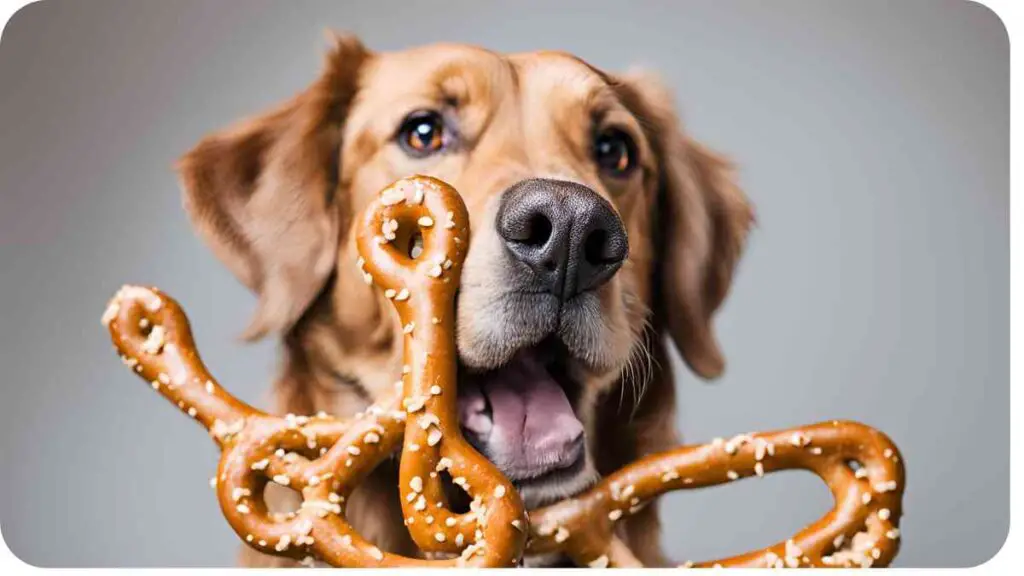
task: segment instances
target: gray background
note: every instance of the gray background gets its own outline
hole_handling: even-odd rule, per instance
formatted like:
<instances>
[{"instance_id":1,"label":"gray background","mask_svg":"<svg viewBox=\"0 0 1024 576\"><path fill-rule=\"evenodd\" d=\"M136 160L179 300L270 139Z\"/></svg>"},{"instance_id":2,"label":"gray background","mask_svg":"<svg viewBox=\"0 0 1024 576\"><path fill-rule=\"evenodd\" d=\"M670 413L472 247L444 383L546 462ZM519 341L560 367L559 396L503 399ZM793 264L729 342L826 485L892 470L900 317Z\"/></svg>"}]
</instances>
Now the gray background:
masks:
<instances>
[{"instance_id":1,"label":"gray background","mask_svg":"<svg viewBox=\"0 0 1024 576\"><path fill-rule=\"evenodd\" d=\"M392 49L441 40L473 42L499 50L566 49L612 71L641 63L665 74L696 137L734 157L761 219L718 325L729 363L726 377L709 386L680 370L680 424L688 442L839 417L858 419L888 432L905 453L909 481L900 566L970 566L989 559L1004 543L1009 517L1009 331L1008 40L1000 20L984 6L960 1L820 1L582 2L377 2L49 0L23 8L5 28L0 49L0 383L0 521L6 543L26 562L50 566L157 566L232 565L237 539L222 520L207 482L217 455L207 437L120 365L98 320L108 299L122 282L157 284L182 302L192 318L199 346L217 375L245 400L261 404L276 363L274 342L245 347L236 340L255 301L195 238L182 210L171 162L205 133L274 104L306 86L319 71L326 27L355 31L374 49ZM678 559L703 559L766 545L803 526L831 506L829 494L814 476L795 472L667 497L665 541Z\"/></svg>"}]
</instances>

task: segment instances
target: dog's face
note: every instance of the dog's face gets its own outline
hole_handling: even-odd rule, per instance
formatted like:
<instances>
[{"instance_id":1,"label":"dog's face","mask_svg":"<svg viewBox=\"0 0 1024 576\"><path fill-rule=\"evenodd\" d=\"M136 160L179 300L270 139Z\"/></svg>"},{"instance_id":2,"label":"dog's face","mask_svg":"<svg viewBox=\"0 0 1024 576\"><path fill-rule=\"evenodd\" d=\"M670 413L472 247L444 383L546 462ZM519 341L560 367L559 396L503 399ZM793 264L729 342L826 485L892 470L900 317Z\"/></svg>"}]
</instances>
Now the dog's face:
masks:
<instances>
[{"instance_id":1,"label":"dog's face","mask_svg":"<svg viewBox=\"0 0 1024 576\"><path fill-rule=\"evenodd\" d=\"M285 330L325 373L333 373L339 389L313 391L315 409L341 411L354 386L364 402L385 395L400 372L398 325L384 297L361 281L352 229L356 213L390 182L412 174L428 174L448 182L460 192L471 214L472 237L457 299L457 341L460 359L459 410L465 436L517 484L528 506L537 507L585 488L594 478L595 403L615 385L642 389L652 340L661 326L668 329L690 366L700 375L714 378L724 365L711 330L711 316L722 300L753 215L724 162L679 132L668 95L650 84L651 78L614 78L565 53L543 52L505 56L466 46L441 45L394 53L372 54L351 38L342 38L328 58L326 72L312 87L279 109L205 140L184 158L181 167L190 215L218 254L261 299L249 336Z\"/></svg>"}]
</instances>

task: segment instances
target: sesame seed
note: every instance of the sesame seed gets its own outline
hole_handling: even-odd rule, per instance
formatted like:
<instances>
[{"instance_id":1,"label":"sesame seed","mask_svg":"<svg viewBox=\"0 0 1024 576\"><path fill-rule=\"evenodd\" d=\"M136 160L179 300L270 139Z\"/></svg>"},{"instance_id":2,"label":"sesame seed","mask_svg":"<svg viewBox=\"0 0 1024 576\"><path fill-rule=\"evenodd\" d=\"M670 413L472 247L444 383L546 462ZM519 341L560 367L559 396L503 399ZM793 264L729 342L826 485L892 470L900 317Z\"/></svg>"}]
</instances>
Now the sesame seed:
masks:
<instances>
[{"instance_id":1,"label":"sesame seed","mask_svg":"<svg viewBox=\"0 0 1024 576\"><path fill-rule=\"evenodd\" d=\"M622 517L623 513L621 509L616 509L608 512L608 518L613 521L616 521Z\"/></svg>"},{"instance_id":2,"label":"sesame seed","mask_svg":"<svg viewBox=\"0 0 1024 576\"><path fill-rule=\"evenodd\" d=\"M495 488L494 492L494 496L497 498L502 498L506 493L506 487L503 485L499 485Z\"/></svg>"},{"instance_id":3,"label":"sesame seed","mask_svg":"<svg viewBox=\"0 0 1024 576\"><path fill-rule=\"evenodd\" d=\"M207 380L205 384L205 389L208 394L213 394L214 392L214 385L212 381L211 380Z\"/></svg>"},{"instance_id":4,"label":"sesame seed","mask_svg":"<svg viewBox=\"0 0 1024 576\"><path fill-rule=\"evenodd\" d=\"M866 505L870 503L872 499L872 496L870 492L866 492L862 494L862 502L865 506Z\"/></svg>"},{"instance_id":5,"label":"sesame seed","mask_svg":"<svg viewBox=\"0 0 1024 576\"><path fill-rule=\"evenodd\" d=\"M165 373L162 372L158 374L158 381L163 384L166 384L164 385L170 384L170 380L169 376Z\"/></svg>"},{"instance_id":6,"label":"sesame seed","mask_svg":"<svg viewBox=\"0 0 1024 576\"><path fill-rule=\"evenodd\" d=\"M439 542L445 542L447 538L443 532L437 532L435 535L435 539Z\"/></svg>"},{"instance_id":7,"label":"sesame seed","mask_svg":"<svg viewBox=\"0 0 1024 576\"><path fill-rule=\"evenodd\" d=\"M785 545L785 554L787 558L797 558L803 555L802 549L796 544L794 540L788 539Z\"/></svg>"},{"instance_id":8,"label":"sesame seed","mask_svg":"<svg viewBox=\"0 0 1024 576\"><path fill-rule=\"evenodd\" d=\"M896 490L898 486L897 482L895 480L891 480L893 481L877 483L874 488L876 492L883 493Z\"/></svg>"},{"instance_id":9,"label":"sesame seed","mask_svg":"<svg viewBox=\"0 0 1024 576\"><path fill-rule=\"evenodd\" d=\"M367 433L364 437L364 441L368 444L377 444L380 440L380 436L376 433L371 431Z\"/></svg>"},{"instance_id":10,"label":"sesame seed","mask_svg":"<svg viewBox=\"0 0 1024 576\"><path fill-rule=\"evenodd\" d=\"M385 297L389 299L394 299L396 295L396 291L393 289L386 289L384 292Z\"/></svg>"},{"instance_id":11,"label":"sesame seed","mask_svg":"<svg viewBox=\"0 0 1024 576\"><path fill-rule=\"evenodd\" d=\"M810 443L810 439L806 437L806 436L799 432L794 432L791 436L789 440L790 444L796 447L802 447L807 445Z\"/></svg>"},{"instance_id":12,"label":"sesame seed","mask_svg":"<svg viewBox=\"0 0 1024 576\"><path fill-rule=\"evenodd\" d=\"M889 448L886 448L883 452L883 456L886 458L891 458L893 455L893 450Z\"/></svg>"},{"instance_id":13,"label":"sesame seed","mask_svg":"<svg viewBox=\"0 0 1024 576\"><path fill-rule=\"evenodd\" d=\"M160 386L160 383L157 381L155 380L151 382L151 385L154 390L158 390Z\"/></svg>"},{"instance_id":14,"label":"sesame seed","mask_svg":"<svg viewBox=\"0 0 1024 576\"><path fill-rule=\"evenodd\" d=\"M841 547L845 540L845 535L843 534L838 534L833 540L833 546L837 549Z\"/></svg>"},{"instance_id":15,"label":"sesame seed","mask_svg":"<svg viewBox=\"0 0 1024 576\"><path fill-rule=\"evenodd\" d=\"M441 265L435 264L427 271L427 275L434 278L438 278L442 275L443 271Z\"/></svg>"},{"instance_id":16,"label":"sesame seed","mask_svg":"<svg viewBox=\"0 0 1024 576\"><path fill-rule=\"evenodd\" d=\"M430 393L435 396L440 395L442 394L442 390L440 386L436 385L432 385L430 389Z\"/></svg>"},{"instance_id":17,"label":"sesame seed","mask_svg":"<svg viewBox=\"0 0 1024 576\"><path fill-rule=\"evenodd\" d=\"M727 477L731 480L736 480L739 478L739 474L735 471L730 469L727 473Z\"/></svg>"},{"instance_id":18,"label":"sesame seed","mask_svg":"<svg viewBox=\"0 0 1024 576\"><path fill-rule=\"evenodd\" d=\"M679 478L679 473L673 470L671 470L664 473L661 477L662 483L667 483Z\"/></svg>"},{"instance_id":19,"label":"sesame seed","mask_svg":"<svg viewBox=\"0 0 1024 576\"><path fill-rule=\"evenodd\" d=\"M462 546L464 542L464 537L462 533L458 533L455 538L455 544L458 546Z\"/></svg>"},{"instance_id":20,"label":"sesame seed","mask_svg":"<svg viewBox=\"0 0 1024 576\"><path fill-rule=\"evenodd\" d=\"M403 333L406 334L411 334L413 331L415 327L415 323L411 321L403 327Z\"/></svg>"},{"instance_id":21,"label":"sesame seed","mask_svg":"<svg viewBox=\"0 0 1024 576\"><path fill-rule=\"evenodd\" d=\"M408 300L410 296L409 292L406 288L402 288L394 297L395 301L399 301L399 302Z\"/></svg>"},{"instance_id":22,"label":"sesame seed","mask_svg":"<svg viewBox=\"0 0 1024 576\"><path fill-rule=\"evenodd\" d=\"M854 474L855 478L860 479L866 478L869 474L867 468L861 467L856 470Z\"/></svg>"},{"instance_id":23,"label":"sesame seed","mask_svg":"<svg viewBox=\"0 0 1024 576\"><path fill-rule=\"evenodd\" d=\"M762 462L756 462L754 467L755 473L758 477L763 477L764 475L764 467Z\"/></svg>"},{"instance_id":24,"label":"sesame seed","mask_svg":"<svg viewBox=\"0 0 1024 576\"><path fill-rule=\"evenodd\" d=\"M416 222L422 227L428 228L434 225L433 219L429 216L421 216Z\"/></svg>"},{"instance_id":25,"label":"sesame seed","mask_svg":"<svg viewBox=\"0 0 1024 576\"><path fill-rule=\"evenodd\" d=\"M252 495L249 489L237 487L232 491L232 501L238 502L241 498Z\"/></svg>"},{"instance_id":26,"label":"sesame seed","mask_svg":"<svg viewBox=\"0 0 1024 576\"><path fill-rule=\"evenodd\" d=\"M448 469L450 469L453 463L451 459L446 457L442 457L438 462L437 466L436 466L435 470L439 472Z\"/></svg>"},{"instance_id":27,"label":"sesame seed","mask_svg":"<svg viewBox=\"0 0 1024 576\"><path fill-rule=\"evenodd\" d=\"M410 486L412 490L416 493L422 492L423 488L423 479L419 476L414 476L410 482Z\"/></svg>"},{"instance_id":28,"label":"sesame seed","mask_svg":"<svg viewBox=\"0 0 1024 576\"><path fill-rule=\"evenodd\" d=\"M246 542L250 542L250 543L254 540L254 536L252 534L248 534L245 538Z\"/></svg>"},{"instance_id":29,"label":"sesame seed","mask_svg":"<svg viewBox=\"0 0 1024 576\"><path fill-rule=\"evenodd\" d=\"M399 190L392 188L393 189L388 189L382 192L381 197L381 204L384 206L391 206L404 201L405 199L404 193Z\"/></svg>"},{"instance_id":30,"label":"sesame seed","mask_svg":"<svg viewBox=\"0 0 1024 576\"><path fill-rule=\"evenodd\" d=\"M437 325L441 323L440 319L436 317L432 317L431 319L431 323L435 325Z\"/></svg>"},{"instance_id":31,"label":"sesame seed","mask_svg":"<svg viewBox=\"0 0 1024 576\"><path fill-rule=\"evenodd\" d=\"M316 476L310 476L307 480L307 484L311 486L318 486L321 481L320 477Z\"/></svg>"},{"instance_id":32,"label":"sesame seed","mask_svg":"<svg viewBox=\"0 0 1024 576\"><path fill-rule=\"evenodd\" d=\"M188 416L193 417L193 418L196 416L197 412L196 408L192 407L190 407L187 411Z\"/></svg>"},{"instance_id":33,"label":"sesame seed","mask_svg":"<svg viewBox=\"0 0 1024 576\"><path fill-rule=\"evenodd\" d=\"M283 486L288 486L290 483L290 479L287 475L279 474L272 477L272 481Z\"/></svg>"},{"instance_id":34,"label":"sesame seed","mask_svg":"<svg viewBox=\"0 0 1024 576\"><path fill-rule=\"evenodd\" d=\"M895 528L892 528L886 532L886 537L892 540L894 540L898 539L900 534L899 529Z\"/></svg>"},{"instance_id":35,"label":"sesame seed","mask_svg":"<svg viewBox=\"0 0 1024 576\"><path fill-rule=\"evenodd\" d=\"M354 456L358 456L361 452L360 448L354 445L349 445L346 450L350 454Z\"/></svg>"},{"instance_id":36,"label":"sesame seed","mask_svg":"<svg viewBox=\"0 0 1024 576\"><path fill-rule=\"evenodd\" d=\"M426 502L425 497L421 495L416 501L414 505L414 510L418 511L422 511L426 509Z\"/></svg>"},{"instance_id":37,"label":"sesame seed","mask_svg":"<svg viewBox=\"0 0 1024 576\"><path fill-rule=\"evenodd\" d=\"M402 366L402 374L409 374L411 371L411 367L407 364Z\"/></svg>"},{"instance_id":38,"label":"sesame seed","mask_svg":"<svg viewBox=\"0 0 1024 576\"><path fill-rule=\"evenodd\" d=\"M821 447L811 447L810 449L809 447L809 452L814 455L821 455L823 451Z\"/></svg>"},{"instance_id":39,"label":"sesame seed","mask_svg":"<svg viewBox=\"0 0 1024 576\"><path fill-rule=\"evenodd\" d=\"M570 534L569 530L564 527L559 527L556 532L554 538L557 543L562 543L569 539Z\"/></svg>"},{"instance_id":40,"label":"sesame seed","mask_svg":"<svg viewBox=\"0 0 1024 576\"><path fill-rule=\"evenodd\" d=\"M872 548L871 553L872 558L876 559L876 560L880 558L881 554L881 550L879 548L875 547L876 548Z\"/></svg>"},{"instance_id":41,"label":"sesame seed","mask_svg":"<svg viewBox=\"0 0 1024 576\"><path fill-rule=\"evenodd\" d=\"M250 513L250 509L247 505L243 504L238 504L236 507L237 511L241 514L248 514Z\"/></svg>"},{"instance_id":42,"label":"sesame seed","mask_svg":"<svg viewBox=\"0 0 1024 576\"><path fill-rule=\"evenodd\" d=\"M877 515L878 515L879 519L885 521L889 519L891 515L891 510L887 508L883 508L878 511Z\"/></svg>"},{"instance_id":43,"label":"sesame seed","mask_svg":"<svg viewBox=\"0 0 1024 576\"><path fill-rule=\"evenodd\" d=\"M280 538L279 542L275 546L275 550L282 552L286 550L289 546L291 542L291 535L285 534Z\"/></svg>"},{"instance_id":44,"label":"sesame seed","mask_svg":"<svg viewBox=\"0 0 1024 576\"><path fill-rule=\"evenodd\" d=\"M375 559L379 561L383 560L383 554L380 549L375 546L373 546L368 549L368 553Z\"/></svg>"},{"instance_id":45,"label":"sesame seed","mask_svg":"<svg viewBox=\"0 0 1024 576\"><path fill-rule=\"evenodd\" d=\"M594 560L588 563L588 567L600 569L607 568L609 564L609 559L607 555L602 555Z\"/></svg>"},{"instance_id":46,"label":"sesame seed","mask_svg":"<svg viewBox=\"0 0 1024 576\"><path fill-rule=\"evenodd\" d=\"M366 285L372 285L373 283L373 278L371 274L367 273L363 273L363 279Z\"/></svg>"},{"instance_id":47,"label":"sesame seed","mask_svg":"<svg viewBox=\"0 0 1024 576\"><path fill-rule=\"evenodd\" d=\"M351 458L347 458L345 462L345 466L348 467L352 467L353 463L353 459Z\"/></svg>"},{"instance_id":48,"label":"sesame seed","mask_svg":"<svg viewBox=\"0 0 1024 576\"><path fill-rule=\"evenodd\" d=\"M428 435L427 441L428 445L432 447L437 445L441 441L442 437L442 432L438 429L432 429Z\"/></svg>"},{"instance_id":49,"label":"sesame seed","mask_svg":"<svg viewBox=\"0 0 1024 576\"><path fill-rule=\"evenodd\" d=\"M257 543L260 547L264 547L267 545L266 541L261 539Z\"/></svg>"}]
</instances>

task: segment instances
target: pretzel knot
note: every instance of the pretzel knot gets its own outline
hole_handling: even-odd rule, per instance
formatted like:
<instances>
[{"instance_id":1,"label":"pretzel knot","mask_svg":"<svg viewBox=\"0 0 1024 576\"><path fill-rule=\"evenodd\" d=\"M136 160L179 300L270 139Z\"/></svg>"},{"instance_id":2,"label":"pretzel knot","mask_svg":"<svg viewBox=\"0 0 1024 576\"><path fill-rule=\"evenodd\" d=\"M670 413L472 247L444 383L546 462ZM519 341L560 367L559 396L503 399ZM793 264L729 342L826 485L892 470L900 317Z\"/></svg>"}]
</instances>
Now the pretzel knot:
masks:
<instances>
[{"instance_id":1,"label":"pretzel knot","mask_svg":"<svg viewBox=\"0 0 1024 576\"><path fill-rule=\"evenodd\" d=\"M393 394L347 422L324 415L275 417L260 411L231 396L211 377L196 351L189 324L178 303L155 288L125 286L114 296L102 318L123 361L160 393L207 429L223 453L213 481L222 512L236 533L251 546L265 553L345 567L448 566L504 567L517 565L523 554L564 553L578 564L596 567L640 565L614 531L616 521L638 511L663 492L715 485L785 469L809 469L830 486L836 502L834 509L790 539L765 549L697 566L788 567L811 566L887 566L897 552L904 478L901 456L886 435L859 423L834 421L788 430L747 435L649 456L614 473L583 494L531 513L529 525L519 495L508 480L461 437L456 408L456 366L454 298L469 239L469 216L457 192L440 180L419 176L390 185L368 206L358 230L359 267L367 283L380 287L399 317L404 341L403 375ZM378 464L400 449L400 498L406 525L417 546L441 559L427 560L386 553L361 537L345 519L346 499ZM269 482L287 486L301 493L302 505L295 513L270 514L262 496ZM473 498L468 512L455 514L449 505L441 480L446 476Z\"/></svg>"},{"instance_id":2,"label":"pretzel knot","mask_svg":"<svg viewBox=\"0 0 1024 576\"><path fill-rule=\"evenodd\" d=\"M177 407L206 427L223 452L214 482L222 512L238 535L259 551L306 560L317 558L335 566L512 566L519 562L526 540L526 519L521 499L509 481L487 460L474 451L459 432L456 408L453 298L469 237L469 216L454 189L437 180L419 177L400 181L383 191L369 208L357 240L365 279L382 287L398 313L404 332L405 368L394 395L346 423L324 415L274 417L245 404L224 391L209 374L195 350L189 325L178 303L155 288L125 286L112 300L103 318L124 361ZM410 534L421 550L453 556L442 560L422 560L386 553L362 538L344 519L345 500L368 473L400 447L401 502ZM265 504L262 491L270 481L300 491L303 501L297 514L271 515ZM469 512L453 514L440 481L444 472L473 498Z\"/></svg>"}]
</instances>

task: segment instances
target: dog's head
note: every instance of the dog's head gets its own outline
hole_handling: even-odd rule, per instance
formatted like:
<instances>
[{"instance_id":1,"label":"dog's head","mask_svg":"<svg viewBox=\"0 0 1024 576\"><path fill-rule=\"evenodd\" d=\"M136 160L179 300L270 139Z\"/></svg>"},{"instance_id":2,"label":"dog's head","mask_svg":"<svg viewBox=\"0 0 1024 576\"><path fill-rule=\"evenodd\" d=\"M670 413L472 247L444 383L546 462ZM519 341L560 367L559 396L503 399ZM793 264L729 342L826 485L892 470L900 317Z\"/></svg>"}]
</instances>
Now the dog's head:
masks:
<instances>
[{"instance_id":1,"label":"dog's head","mask_svg":"<svg viewBox=\"0 0 1024 576\"><path fill-rule=\"evenodd\" d=\"M227 266L260 297L248 336L280 332L303 350L314 370L340 386L315 386L311 409L333 410L355 389L365 402L385 393L400 373L400 332L386 300L360 278L352 227L356 215L383 186L415 172L439 177L460 191L471 213L472 240L457 300L457 340L460 357L460 413L467 438L519 485L530 507L579 490L593 479L593 460L586 439L595 428L594 403L613 386L641 386L652 340L664 327L690 366L702 378L716 377L725 365L712 329L712 317L725 296L753 214L724 160L689 138L676 120L670 95L651 77L609 75L571 55L555 52L502 55L467 46L439 45L394 53L371 53L352 37L341 37L328 56L324 72L314 84L281 107L203 140L180 162L187 208L198 230Z\"/></svg>"}]
</instances>

